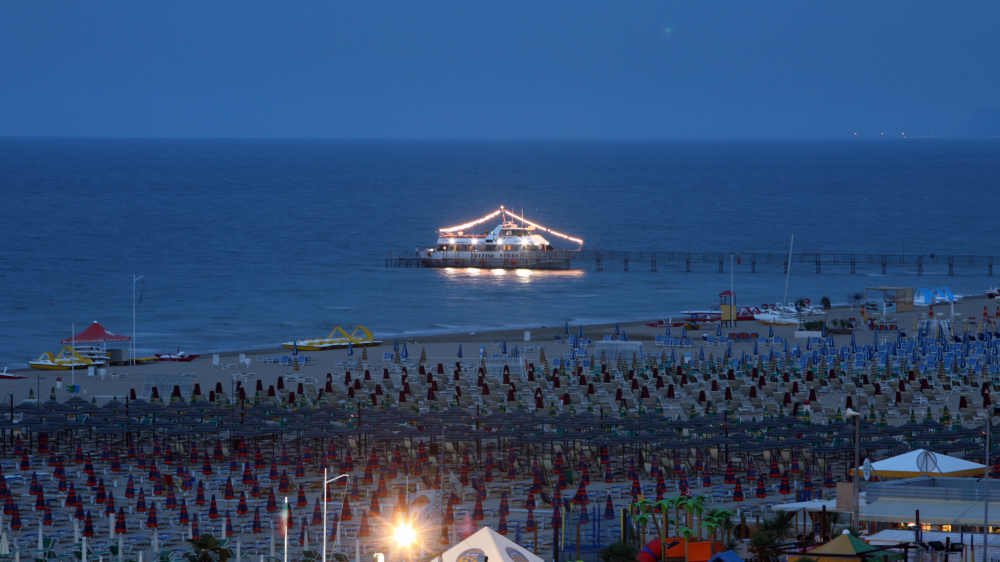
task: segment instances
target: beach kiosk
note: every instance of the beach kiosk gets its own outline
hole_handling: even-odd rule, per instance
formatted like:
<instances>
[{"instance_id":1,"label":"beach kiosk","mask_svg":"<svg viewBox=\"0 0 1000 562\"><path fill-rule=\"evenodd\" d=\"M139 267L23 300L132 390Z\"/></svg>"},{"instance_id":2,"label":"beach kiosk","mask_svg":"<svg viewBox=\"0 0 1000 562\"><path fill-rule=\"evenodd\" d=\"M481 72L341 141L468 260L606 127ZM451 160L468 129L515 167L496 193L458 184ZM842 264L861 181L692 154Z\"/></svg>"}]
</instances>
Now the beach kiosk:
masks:
<instances>
[{"instance_id":1,"label":"beach kiosk","mask_svg":"<svg viewBox=\"0 0 1000 562\"><path fill-rule=\"evenodd\" d=\"M736 322L738 317L738 309L735 300L736 293L730 290L726 290L719 294L719 300L721 313L721 325L724 327L736 326Z\"/></svg>"},{"instance_id":2,"label":"beach kiosk","mask_svg":"<svg viewBox=\"0 0 1000 562\"><path fill-rule=\"evenodd\" d=\"M914 291L912 287L900 287L878 286L865 288L865 307L869 314L881 313L890 314L912 311L914 306Z\"/></svg>"}]
</instances>

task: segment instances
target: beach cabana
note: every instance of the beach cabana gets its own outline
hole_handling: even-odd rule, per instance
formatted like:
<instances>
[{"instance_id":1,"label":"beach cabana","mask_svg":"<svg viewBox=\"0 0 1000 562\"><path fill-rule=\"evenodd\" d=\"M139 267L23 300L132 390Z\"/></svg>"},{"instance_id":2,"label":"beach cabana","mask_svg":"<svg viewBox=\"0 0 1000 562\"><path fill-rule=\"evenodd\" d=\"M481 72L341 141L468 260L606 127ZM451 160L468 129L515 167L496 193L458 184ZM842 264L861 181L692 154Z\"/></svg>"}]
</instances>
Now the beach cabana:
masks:
<instances>
[{"instance_id":1,"label":"beach cabana","mask_svg":"<svg viewBox=\"0 0 1000 562\"><path fill-rule=\"evenodd\" d=\"M491 561L514 562L544 562L544 560L525 548L499 534L489 527L484 527L431 561L434 562L479 562L483 560L482 556L488 557Z\"/></svg>"},{"instance_id":2,"label":"beach cabana","mask_svg":"<svg viewBox=\"0 0 1000 562\"><path fill-rule=\"evenodd\" d=\"M788 562L798 562L802 560L814 560L818 562L850 562L854 560L861 560L861 558L853 559L844 557L874 550L879 550L879 548L871 545L845 531L844 533L824 544L808 552L806 556L798 557L788 556ZM890 560L895 560L903 557L899 552L881 551L876 558L883 561L886 557ZM838 555L824 558L823 554Z\"/></svg>"},{"instance_id":3,"label":"beach cabana","mask_svg":"<svg viewBox=\"0 0 1000 562\"><path fill-rule=\"evenodd\" d=\"M110 331L96 321L94 321L91 325L81 332L73 337L64 339L60 342L64 345L71 344L91 344L98 343L127 342L132 339L128 336L120 335Z\"/></svg>"},{"instance_id":4,"label":"beach cabana","mask_svg":"<svg viewBox=\"0 0 1000 562\"><path fill-rule=\"evenodd\" d=\"M928 457L921 460L923 454L928 452L922 449L918 449L871 464L875 473L880 478L912 478L926 475L956 477L983 475L986 466L981 464L940 454L929 453ZM852 474L856 471L852 468Z\"/></svg>"}]
</instances>

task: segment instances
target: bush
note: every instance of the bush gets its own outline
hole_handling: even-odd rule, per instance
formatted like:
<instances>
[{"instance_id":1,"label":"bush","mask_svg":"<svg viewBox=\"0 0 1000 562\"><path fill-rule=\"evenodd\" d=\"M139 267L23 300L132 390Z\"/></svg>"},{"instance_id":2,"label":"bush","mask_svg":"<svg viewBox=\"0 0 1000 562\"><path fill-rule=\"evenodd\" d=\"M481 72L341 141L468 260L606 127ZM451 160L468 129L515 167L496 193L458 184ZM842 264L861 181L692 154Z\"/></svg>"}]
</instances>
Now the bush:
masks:
<instances>
[{"instance_id":1,"label":"bush","mask_svg":"<svg viewBox=\"0 0 1000 562\"><path fill-rule=\"evenodd\" d=\"M809 321L804 323L803 326L806 331L821 331L823 326L825 325L825 322L820 320L821 321Z\"/></svg>"}]
</instances>

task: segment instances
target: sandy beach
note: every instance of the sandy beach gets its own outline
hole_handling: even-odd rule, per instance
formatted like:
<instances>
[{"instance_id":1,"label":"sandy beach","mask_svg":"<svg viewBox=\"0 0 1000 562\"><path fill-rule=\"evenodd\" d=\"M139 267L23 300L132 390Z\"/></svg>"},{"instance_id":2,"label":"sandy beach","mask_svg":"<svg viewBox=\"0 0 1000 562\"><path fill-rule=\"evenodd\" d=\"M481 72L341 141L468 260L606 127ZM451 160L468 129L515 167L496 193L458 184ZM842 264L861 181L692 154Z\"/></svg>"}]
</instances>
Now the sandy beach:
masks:
<instances>
[{"instance_id":1,"label":"sandy beach","mask_svg":"<svg viewBox=\"0 0 1000 562\"><path fill-rule=\"evenodd\" d=\"M252 349L220 354L220 363L229 367L213 367L211 355L204 355L189 363L159 362L127 366L108 366L103 380L98 374L89 378L86 371L42 371L28 368L10 371L26 375L27 379L3 381L3 395L13 394L15 404L27 398L30 390L41 389L42 400L47 400L58 378L62 378L62 389L56 389L56 401L63 401L71 396L67 387L73 379L82 387L80 396L89 401L96 397L99 405L116 396L122 399L132 390L141 391L145 377L151 375L193 374L206 394L220 383L229 394L236 379L251 387L260 379L265 388L276 383L278 377L293 372L290 366L259 361L273 357L290 356L292 351L280 348ZM564 336L565 324L553 325L529 330L531 342L524 342L525 330L501 330L421 336L399 340L400 345L406 344L412 363L426 350L428 366L457 362L458 346L463 348L463 361L468 362L477 357L480 346L484 346L487 356L497 352L493 345L506 341L508 346L545 347L549 363L569 351L567 344L555 342L554 335ZM359 361L362 350L357 348L353 357L348 357L346 349L300 352L312 358L308 365L300 367L300 375L323 378L328 373L343 376L346 361ZM995 315L997 303L985 297L967 297L954 305L955 320L971 322L969 330L976 331L985 305L990 316ZM644 352L659 352L664 348L654 346L656 336L664 334L664 329L647 326L645 322L629 322L619 324L630 340L644 342ZM393 339L387 339L381 346L368 348L367 369L380 371L391 363L382 360L382 353L392 351ZM928 307L917 307L912 311L895 315L901 328L912 332L914 320L926 318ZM826 316L828 327L834 320L861 319L858 307L833 307ZM616 330L614 324L583 325L584 338L599 341ZM714 330L690 332L694 347L677 351L697 355L702 347L706 354L721 351L716 347L707 347L701 337L702 332L714 335ZM769 327L755 322L741 322L735 327L722 329L724 333L755 332L766 335ZM795 340L793 327L775 326L773 334L804 346L805 340ZM854 335L859 344L870 343L873 334L865 330L855 330ZM732 343L736 356L742 351L750 352L754 346L751 342ZM523 353L528 362L538 363L539 349ZM933 307L936 315L951 315L951 305ZM834 336L837 345L847 345L851 335L839 334ZM249 367L236 365L241 353L252 361ZM569 326L570 334L577 334L580 326ZM322 334L302 334L302 338L316 337ZM679 335L679 328L673 328L674 335ZM814 315L806 320L822 319Z\"/></svg>"}]
</instances>

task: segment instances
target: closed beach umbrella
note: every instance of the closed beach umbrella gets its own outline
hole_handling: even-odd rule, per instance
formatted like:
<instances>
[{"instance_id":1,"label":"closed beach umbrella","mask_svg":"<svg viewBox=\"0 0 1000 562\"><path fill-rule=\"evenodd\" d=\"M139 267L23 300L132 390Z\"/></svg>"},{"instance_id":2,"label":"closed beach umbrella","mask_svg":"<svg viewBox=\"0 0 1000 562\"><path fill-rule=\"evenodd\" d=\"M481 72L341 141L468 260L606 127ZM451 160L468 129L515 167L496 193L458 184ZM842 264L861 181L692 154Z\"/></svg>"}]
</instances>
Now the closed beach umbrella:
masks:
<instances>
[{"instance_id":1,"label":"closed beach umbrella","mask_svg":"<svg viewBox=\"0 0 1000 562\"><path fill-rule=\"evenodd\" d=\"M757 479L757 484L755 496L761 499L766 498L767 493L766 492L766 487L765 480L763 474Z\"/></svg>"},{"instance_id":2,"label":"closed beach umbrella","mask_svg":"<svg viewBox=\"0 0 1000 562\"><path fill-rule=\"evenodd\" d=\"M158 521L155 506L155 502L150 504L150 508L148 512L146 526L151 529L155 529L158 528Z\"/></svg>"},{"instance_id":3,"label":"closed beach umbrella","mask_svg":"<svg viewBox=\"0 0 1000 562\"><path fill-rule=\"evenodd\" d=\"M259 505L255 509L252 526L252 533L257 534L262 532L262 525ZM336 522L333 523L336 525ZM336 513L335 516L336 521Z\"/></svg>"},{"instance_id":4,"label":"closed beach umbrella","mask_svg":"<svg viewBox=\"0 0 1000 562\"><path fill-rule=\"evenodd\" d=\"M127 527L126 525L124 507L120 507L119 510L115 525L115 533L120 535L124 535L127 531Z\"/></svg>"},{"instance_id":5,"label":"closed beach umbrella","mask_svg":"<svg viewBox=\"0 0 1000 562\"><path fill-rule=\"evenodd\" d=\"M95 535L93 523L91 516L90 511L87 511L86 514L83 532L82 531L82 535L89 538Z\"/></svg>"},{"instance_id":6,"label":"closed beach umbrella","mask_svg":"<svg viewBox=\"0 0 1000 562\"><path fill-rule=\"evenodd\" d=\"M343 500L342 508L340 517L341 521L351 521L353 517L352 514L348 496L349 495L345 494Z\"/></svg>"},{"instance_id":7,"label":"closed beach umbrella","mask_svg":"<svg viewBox=\"0 0 1000 562\"><path fill-rule=\"evenodd\" d=\"M236 513L241 516L246 515L249 511L245 492L241 491L240 499L236 509Z\"/></svg>"}]
</instances>

